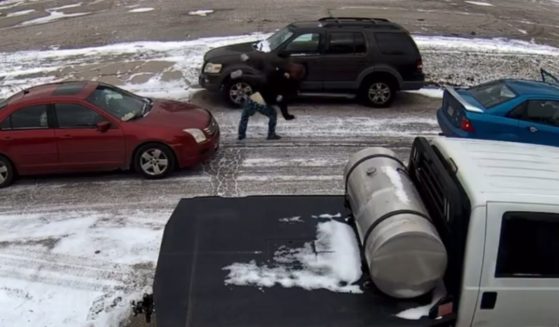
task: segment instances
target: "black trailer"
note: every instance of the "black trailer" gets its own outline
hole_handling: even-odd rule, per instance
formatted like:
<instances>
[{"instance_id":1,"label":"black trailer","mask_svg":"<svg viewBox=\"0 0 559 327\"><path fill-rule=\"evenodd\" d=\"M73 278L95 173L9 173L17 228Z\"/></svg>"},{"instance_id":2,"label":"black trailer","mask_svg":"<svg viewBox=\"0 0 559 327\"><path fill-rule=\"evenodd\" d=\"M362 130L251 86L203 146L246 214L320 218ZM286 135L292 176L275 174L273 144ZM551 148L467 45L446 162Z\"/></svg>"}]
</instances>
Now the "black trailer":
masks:
<instances>
[{"instance_id":1,"label":"black trailer","mask_svg":"<svg viewBox=\"0 0 559 327\"><path fill-rule=\"evenodd\" d=\"M167 224L164 233L154 283L154 297L157 326L162 327L308 327L439 326L450 325L453 318L408 320L398 318L396 314L407 309L430 304L431 295L412 300L397 300L380 293L368 279L368 273L364 272L358 283L363 294L338 293L323 289L309 290L295 287L287 288L276 285L269 288L225 285L227 273L223 268L235 262L248 262L252 260L263 264L272 260L276 249L283 245L295 247L315 240L317 225L322 219L305 219L297 223L284 223L279 218L292 216L311 217L325 212L342 213L337 219L343 223L351 214L344 204L344 196L256 196L237 198L205 197L181 200Z\"/></svg>"}]
</instances>

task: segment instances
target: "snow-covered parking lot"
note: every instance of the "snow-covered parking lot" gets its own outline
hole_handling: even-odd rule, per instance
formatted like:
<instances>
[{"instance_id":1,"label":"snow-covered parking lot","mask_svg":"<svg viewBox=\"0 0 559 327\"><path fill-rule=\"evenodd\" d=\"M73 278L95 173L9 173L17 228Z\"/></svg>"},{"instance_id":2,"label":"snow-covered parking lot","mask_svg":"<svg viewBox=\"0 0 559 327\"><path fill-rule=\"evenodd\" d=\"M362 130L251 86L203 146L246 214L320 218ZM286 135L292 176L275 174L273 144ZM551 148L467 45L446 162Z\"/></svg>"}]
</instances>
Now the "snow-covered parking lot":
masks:
<instances>
[{"instance_id":1,"label":"snow-covered parking lot","mask_svg":"<svg viewBox=\"0 0 559 327\"><path fill-rule=\"evenodd\" d=\"M518 40L413 35L424 58L424 67L433 90L402 94L391 109L372 110L348 101L304 100L294 105L293 112L298 118L292 122L279 121L278 131L283 140L270 142L264 140L266 120L258 116L250 121L248 141L236 142L236 134L239 112L226 108L197 87L197 76L205 51L216 46L262 38L264 34L256 34L207 38L177 42L134 42L87 48L38 51L3 52L0 56L0 99L25 87L51 81L73 79L96 79L117 84L141 94L193 101L212 110L223 131L223 146L213 160L195 169L178 172L166 180L148 181L130 173L90 174L83 176L25 177L9 188L0 190L0 326L121 326L130 316L130 300L135 299L151 284L164 225L179 198L204 195L239 196L257 194L342 194L342 169L349 154L365 146L390 146L404 159L415 135L435 135L439 132L434 114L439 102L437 87L444 84L469 85L501 77L538 78L539 67L559 71L559 49Z\"/></svg>"}]
</instances>

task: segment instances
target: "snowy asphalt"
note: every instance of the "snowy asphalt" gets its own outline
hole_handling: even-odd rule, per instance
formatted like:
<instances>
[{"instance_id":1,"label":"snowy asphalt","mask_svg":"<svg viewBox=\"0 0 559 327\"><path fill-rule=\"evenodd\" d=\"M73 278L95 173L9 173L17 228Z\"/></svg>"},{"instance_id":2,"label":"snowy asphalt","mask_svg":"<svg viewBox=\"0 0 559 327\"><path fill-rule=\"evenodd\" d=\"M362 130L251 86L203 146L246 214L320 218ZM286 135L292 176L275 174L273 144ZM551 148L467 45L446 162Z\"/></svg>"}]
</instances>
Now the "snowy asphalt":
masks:
<instances>
[{"instance_id":1,"label":"snowy asphalt","mask_svg":"<svg viewBox=\"0 0 559 327\"><path fill-rule=\"evenodd\" d=\"M492 40L467 40L424 36L420 34L494 37L499 36L558 46L559 28L552 17L559 6L556 1L486 1L484 6L460 1L395 1L388 5L383 1L347 1L342 7L335 1L289 1L289 6L282 3L246 1L214 1L211 7L177 0L158 1L98 0L79 5L67 0L0 0L0 38L4 47L0 57L0 98L25 86L63 78L98 79L121 85L144 94L186 99L211 110L220 124L223 136L220 150L212 160L193 169L180 171L164 180L148 181L132 173L122 172L21 178L11 187L0 191L0 326L83 326L118 326L130 316L128 300L138 297L152 279L163 228L178 200L184 197L215 195L224 196L241 196L257 194L342 194L343 166L351 153L368 146L389 146L405 161L414 136L438 134L435 113L441 101L418 94L402 93L390 109L371 109L347 100L303 99L294 104L291 110L297 117L293 122L279 119L278 132L283 138L278 141L265 141L266 119L256 115L250 120L247 140L240 142L235 139L240 112L226 107L206 92L194 89L202 54L210 46L233 41L227 38L197 40L203 36L242 35L235 40L259 37L243 35L255 31L268 32L292 20L334 13L349 15L354 11L370 12L400 21L412 31L423 54L425 70L432 85L468 85L500 77L535 78L541 65L559 72L557 48L546 48L535 44ZM57 47L82 47L140 40L185 40L193 43L129 44L114 51L98 48L65 52ZM200 9L216 9L206 17L189 13ZM14 52L20 50L47 49L51 52Z\"/></svg>"},{"instance_id":2,"label":"snowy asphalt","mask_svg":"<svg viewBox=\"0 0 559 327\"><path fill-rule=\"evenodd\" d=\"M212 160L194 169L181 171L164 180L145 180L133 173L113 173L70 176L25 177L9 188L1 190L0 249L0 308L0 325L16 320L22 311L30 311L28 327L45 320L51 327L68 320L63 326L78 326L87 321L94 322L94 326L117 326L117 322L127 319L130 299L139 297L143 288L151 284L163 227L179 198L205 195L240 196L260 194L342 194L343 167L350 154L366 146L389 146L405 159L413 137L418 134L432 135L439 131L432 115L439 100L415 94L403 94L391 109L373 110L348 101L310 100L299 102L291 110L298 117L293 121L279 121L278 132L284 138L278 141L265 141L266 117L254 116L249 123L248 140L236 141L236 129L240 112L224 107L203 92L194 95L193 102L211 109L221 126L223 138L220 150Z\"/></svg>"}]
</instances>

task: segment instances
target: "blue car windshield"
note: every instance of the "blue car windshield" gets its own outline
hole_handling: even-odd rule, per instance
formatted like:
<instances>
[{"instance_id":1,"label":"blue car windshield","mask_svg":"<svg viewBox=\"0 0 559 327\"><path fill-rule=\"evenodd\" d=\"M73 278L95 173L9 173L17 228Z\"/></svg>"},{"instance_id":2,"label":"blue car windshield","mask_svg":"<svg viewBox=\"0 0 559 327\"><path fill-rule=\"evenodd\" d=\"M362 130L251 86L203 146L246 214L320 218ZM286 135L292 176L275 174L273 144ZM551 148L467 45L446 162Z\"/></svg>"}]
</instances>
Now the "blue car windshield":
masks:
<instances>
[{"instance_id":1,"label":"blue car windshield","mask_svg":"<svg viewBox=\"0 0 559 327\"><path fill-rule=\"evenodd\" d=\"M285 27L285 28L279 30L266 39L258 42L256 46L257 50L264 52L270 52L274 50L292 36L293 32L289 28Z\"/></svg>"},{"instance_id":2,"label":"blue car windshield","mask_svg":"<svg viewBox=\"0 0 559 327\"><path fill-rule=\"evenodd\" d=\"M498 81L477 86L473 87L468 90L476 100L482 104L485 108L489 108L497 105L514 98L518 95L512 91L503 81Z\"/></svg>"}]
</instances>

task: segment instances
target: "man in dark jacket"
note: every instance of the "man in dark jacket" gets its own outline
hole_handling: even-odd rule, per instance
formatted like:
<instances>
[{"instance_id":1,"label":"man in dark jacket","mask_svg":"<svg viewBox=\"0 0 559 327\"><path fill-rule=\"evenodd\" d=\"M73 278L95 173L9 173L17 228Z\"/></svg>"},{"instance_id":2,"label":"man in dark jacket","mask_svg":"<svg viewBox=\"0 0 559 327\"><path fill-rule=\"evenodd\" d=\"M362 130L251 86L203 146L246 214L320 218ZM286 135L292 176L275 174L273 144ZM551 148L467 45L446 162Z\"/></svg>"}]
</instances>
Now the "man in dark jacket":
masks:
<instances>
[{"instance_id":1,"label":"man in dark jacket","mask_svg":"<svg viewBox=\"0 0 559 327\"><path fill-rule=\"evenodd\" d=\"M270 105L277 105L280 109L283 116L287 121L295 118L295 116L288 113L288 102L296 96L300 80L304 74L304 66L286 61L283 62L278 62L265 65L264 69L265 79L266 81L263 87L262 93L266 101Z\"/></svg>"}]
</instances>

